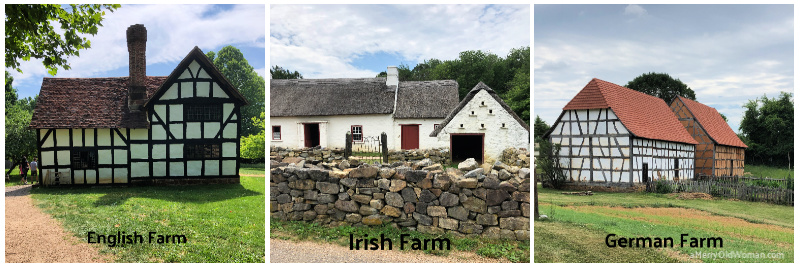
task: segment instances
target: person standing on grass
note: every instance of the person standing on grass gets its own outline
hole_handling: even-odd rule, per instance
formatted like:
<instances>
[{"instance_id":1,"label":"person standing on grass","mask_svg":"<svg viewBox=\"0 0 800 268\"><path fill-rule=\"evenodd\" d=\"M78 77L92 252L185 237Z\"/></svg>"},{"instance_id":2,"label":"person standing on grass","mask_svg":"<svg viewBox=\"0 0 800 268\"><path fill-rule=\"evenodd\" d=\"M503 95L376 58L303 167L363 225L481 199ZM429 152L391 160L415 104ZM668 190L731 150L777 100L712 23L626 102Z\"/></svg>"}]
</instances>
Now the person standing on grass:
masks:
<instances>
[{"instance_id":1,"label":"person standing on grass","mask_svg":"<svg viewBox=\"0 0 800 268\"><path fill-rule=\"evenodd\" d=\"M32 180L37 181L38 181L38 167L37 158L35 157L34 157L32 162L31 160L29 167L30 165L31 171L31 176Z\"/></svg>"},{"instance_id":2,"label":"person standing on grass","mask_svg":"<svg viewBox=\"0 0 800 268\"><path fill-rule=\"evenodd\" d=\"M23 157L22 163L20 163L20 174L22 178L21 181L23 184L27 185L27 173L30 168L29 164L27 160L27 157Z\"/></svg>"}]
</instances>

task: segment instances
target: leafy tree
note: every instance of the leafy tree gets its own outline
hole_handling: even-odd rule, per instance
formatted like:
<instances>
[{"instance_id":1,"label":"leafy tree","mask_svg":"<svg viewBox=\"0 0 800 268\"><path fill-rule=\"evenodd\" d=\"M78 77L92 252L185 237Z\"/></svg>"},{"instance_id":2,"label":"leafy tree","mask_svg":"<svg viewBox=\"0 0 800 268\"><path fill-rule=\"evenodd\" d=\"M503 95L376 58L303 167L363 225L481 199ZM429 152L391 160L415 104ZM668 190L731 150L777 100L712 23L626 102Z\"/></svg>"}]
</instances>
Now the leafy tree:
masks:
<instances>
[{"instance_id":1,"label":"leafy tree","mask_svg":"<svg viewBox=\"0 0 800 268\"><path fill-rule=\"evenodd\" d=\"M5 45L5 62L6 68L12 68L21 73L20 60L28 61L32 58L40 59L51 75L55 75L59 67L69 71L70 67L66 59L70 56L79 56L79 50L91 47L90 41L85 37L80 37L79 34L96 34L105 14L104 9L112 12L121 6L117 4L110 5L90 4L71 4L69 9L65 10L61 5L51 4L32 4L24 5L18 4L12 5L5 5L5 32L6 36ZM55 22L59 23L61 31L56 31L50 23Z\"/></svg>"},{"instance_id":2,"label":"leafy tree","mask_svg":"<svg viewBox=\"0 0 800 268\"><path fill-rule=\"evenodd\" d=\"M270 69L271 79L303 79L303 76L297 71L291 72L293 71L288 70L276 65L277 66L274 66Z\"/></svg>"},{"instance_id":3,"label":"leafy tree","mask_svg":"<svg viewBox=\"0 0 800 268\"><path fill-rule=\"evenodd\" d=\"M535 119L534 126L534 139L543 139L543 135L550 129L550 126L543 120L537 115Z\"/></svg>"},{"instance_id":4,"label":"leafy tree","mask_svg":"<svg viewBox=\"0 0 800 268\"><path fill-rule=\"evenodd\" d=\"M16 89L12 87L12 85L14 78L7 72L9 71L5 71L5 107L10 107L10 106L15 104L17 100L18 96L16 92ZM8 112L7 110L6 113Z\"/></svg>"},{"instance_id":5,"label":"leafy tree","mask_svg":"<svg viewBox=\"0 0 800 268\"><path fill-rule=\"evenodd\" d=\"M753 164L762 164L776 166L792 166L791 156L793 152L793 115L794 111L792 93L782 92L777 99L764 96L755 100L750 100L743 106L746 110L740 126L742 139L748 147L745 151L746 162Z\"/></svg>"},{"instance_id":6,"label":"leafy tree","mask_svg":"<svg viewBox=\"0 0 800 268\"><path fill-rule=\"evenodd\" d=\"M28 97L20 100L16 100L16 90L12 86L13 78L6 72L6 96L13 95L8 93L13 92L14 100L9 102L9 99L6 100L5 121L5 158L15 163L8 169L13 170L17 163L24 156L31 156L35 155L37 149L35 131L29 128L33 109L39 96L32 98Z\"/></svg>"},{"instance_id":7,"label":"leafy tree","mask_svg":"<svg viewBox=\"0 0 800 268\"><path fill-rule=\"evenodd\" d=\"M722 118L723 118L726 123L728 122L728 120L726 116L724 114L720 113L719 113Z\"/></svg>"},{"instance_id":8,"label":"leafy tree","mask_svg":"<svg viewBox=\"0 0 800 268\"><path fill-rule=\"evenodd\" d=\"M672 77L665 73L659 73L650 72L641 75L628 82L625 87L638 91L660 98L669 104L675 97L680 96L693 100L695 100L695 95L694 91L678 79Z\"/></svg>"},{"instance_id":9,"label":"leafy tree","mask_svg":"<svg viewBox=\"0 0 800 268\"><path fill-rule=\"evenodd\" d=\"M539 145L539 156L535 159L536 168L542 171L543 181L543 186L558 189L562 188L566 184L567 178L559 162L560 144L555 144L543 139L538 139L537 141Z\"/></svg>"},{"instance_id":10,"label":"leafy tree","mask_svg":"<svg viewBox=\"0 0 800 268\"><path fill-rule=\"evenodd\" d=\"M233 86L238 89L250 104L241 108L242 124L241 135L246 136L259 133L263 128L256 125L253 119L257 117L265 111L265 80L255 72L253 68L244 57L240 50L230 45L224 47L217 52L209 51L206 55L212 60L214 64Z\"/></svg>"},{"instance_id":11,"label":"leafy tree","mask_svg":"<svg viewBox=\"0 0 800 268\"><path fill-rule=\"evenodd\" d=\"M251 135L245 137L241 137L241 157L246 159L259 160L263 160L265 157L265 113L261 112L260 117L253 117L252 120L261 130L259 133Z\"/></svg>"},{"instance_id":12,"label":"leafy tree","mask_svg":"<svg viewBox=\"0 0 800 268\"><path fill-rule=\"evenodd\" d=\"M501 97L509 106L526 124L530 125L530 79L529 72L518 72L510 82L511 88L506 93L501 95Z\"/></svg>"}]
</instances>

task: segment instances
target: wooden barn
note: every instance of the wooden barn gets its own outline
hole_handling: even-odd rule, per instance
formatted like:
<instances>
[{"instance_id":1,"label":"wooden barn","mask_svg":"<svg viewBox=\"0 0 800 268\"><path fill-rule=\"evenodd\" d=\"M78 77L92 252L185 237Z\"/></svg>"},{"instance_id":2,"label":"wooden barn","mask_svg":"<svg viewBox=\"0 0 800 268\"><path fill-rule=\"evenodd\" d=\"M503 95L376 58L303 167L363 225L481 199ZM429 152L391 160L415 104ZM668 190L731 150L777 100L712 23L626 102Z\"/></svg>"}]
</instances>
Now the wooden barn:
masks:
<instances>
[{"instance_id":1,"label":"wooden barn","mask_svg":"<svg viewBox=\"0 0 800 268\"><path fill-rule=\"evenodd\" d=\"M545 136L552 142L561 145L560 161L570 181L598 183L615 183L632 184L642 182L642 174L646 173L650 180L658 178L679 180L692 178L694 174L694 159L696 142L685 130L677 118L664 101L659 98L595 78L590 81L563 109L562 113Z\"/></svg>"},{"instance_id":2,"label":"wooden barn","mask_svg":"<svg viewBox=\"0 0 800 268\"><path fill-rule=\"evenodd\" d=\"M682 97L677 97L671 102L670 107L687 131L697 142L695 156L695 176L701 174L719 176L742 176L744 172L745 145L725 121L717 110L701 103Z\"/></svg>"},{"instance_id":3,"label":"wooden barn","mask_svg":"<svg viewBox=\"0 0 800 268\"><path fill-rule=\"evenodd\" d=\"M194 47L169 76L146 76L145 45L147 38L145 26L138 24L128 27L127 38L130 63L130 76L103 78L44 78L38 101L29 126L36 130L41 172L38 179L46 184L125 184L133 182L158 183L185 183L190 182L239 183L240 106L248 104L246 100L226 79L198 47Z\"/></svg>"}]
</instances>

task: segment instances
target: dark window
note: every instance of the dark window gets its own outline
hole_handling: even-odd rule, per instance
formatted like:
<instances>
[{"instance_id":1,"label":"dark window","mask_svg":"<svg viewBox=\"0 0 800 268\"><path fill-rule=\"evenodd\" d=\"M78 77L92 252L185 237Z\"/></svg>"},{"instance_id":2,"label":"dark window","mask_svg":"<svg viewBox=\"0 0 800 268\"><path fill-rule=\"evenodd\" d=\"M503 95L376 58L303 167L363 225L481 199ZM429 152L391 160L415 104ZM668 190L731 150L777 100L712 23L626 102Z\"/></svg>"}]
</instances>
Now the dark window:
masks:
<instances>
[{"instance_id":1,"label":"dark window","mask_svg":"<svg viewBox=\"0 0 800 268\"><path fill-rule=\"evenodd\" d=\"M184 157L187 159L215 159L220 157L221 153L220 144L185 144L184 147Z\"/></svg>"},{"instance_id":2,"label":"dark window","mask_svg":"<svg viewBox=\"0 0 800 268\"><path fill-rule=\"evenodd\" d=\"M353 139L353 141L363 142L363 127L360 125L355 125L351 126L351 131Z\"/></svg>"},{"instance_id":3,"label":"dark window","mask_svg":"<svg viewBox=\"0 0 800 268\"><path fill-rule=\"evenodd\" d=\"M439 127L440 124L434 124L434 130Z\"/></svg>"},{"instance_id":4,"label":"dark window","mask_svg":"<svg viewBox=\"0 0 800 268\"><path fill-rule=\"evenodd\" d=\"M71 163L72 169L92 169L97 168L97 162L98 164L97 155L97 150L85 149L81 150L71 150Z\"/></svg>"},{"instance_id":5,"label":"dark window","mask_svg":"<svg viewBox=\"0 0 800 268\"><path fill-rule=\"evenodd\" d=\"M272 140L280 140L281 138L281 126L272 126Z\"/></svg>"},{"instance_id":6,"label":"dark window","mask_svg":"<svg viewBox=\"0 0 800 268\"><path fill-rule=\"evenodd\" d=\"M222 121L222 109L221 105L215 104L186 104L185 115L185 121Z\"/></svg>"}]
</instances>

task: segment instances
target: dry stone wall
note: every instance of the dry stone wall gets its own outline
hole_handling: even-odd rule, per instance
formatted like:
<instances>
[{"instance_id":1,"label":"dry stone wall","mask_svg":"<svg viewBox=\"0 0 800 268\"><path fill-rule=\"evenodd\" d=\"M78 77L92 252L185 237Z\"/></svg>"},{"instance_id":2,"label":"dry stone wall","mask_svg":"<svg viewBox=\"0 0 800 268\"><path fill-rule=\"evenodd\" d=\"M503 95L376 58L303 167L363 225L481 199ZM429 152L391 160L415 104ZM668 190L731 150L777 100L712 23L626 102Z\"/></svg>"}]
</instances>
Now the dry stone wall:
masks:
<instances>
[{"instance_id":1,"label":"dry stone wall","mask_svg":"<svg viewBox=\"0 0 800 268\"><path fill-rule=\"evenodd\" d=\"M316 164L322 162L327 163L338 162L345 160L344 155L344 149L332 148L333 149L309 148L300 148L300 149L276 147L270 147L270 159L279 163L296 163L303 161ZM444 165L450 165L450 153L448 148L441 148L437 149L423 149L409 150L389 151L389 163L412 161L414 162L423 160L427 158L432 162ZM358 165L357 159L353 165Z\"/></svg>"},{"instance_id":2,"label":"dry stone wall","mask_svg":"<svg viewBox=\"0 0 800 268\"><path fill-rule=\"evenodd\" d=\"M458 169L452 168L443 169L440 164L435 164L429 159L424 159L413 164L394 167L363 164L354 168L337 169L335 164L329 170L312 165L299 166L295 164L270 169L270 216L284 220L311 221L333 225L347 224L356 225L373 225L390 224L398 228L404 227L426 233L437 234L450 233L456 236L480 236L501 239L530 240L530 170L501 163L479 165L472 160L465 161Z\"/></svg>"}]
</instances>

